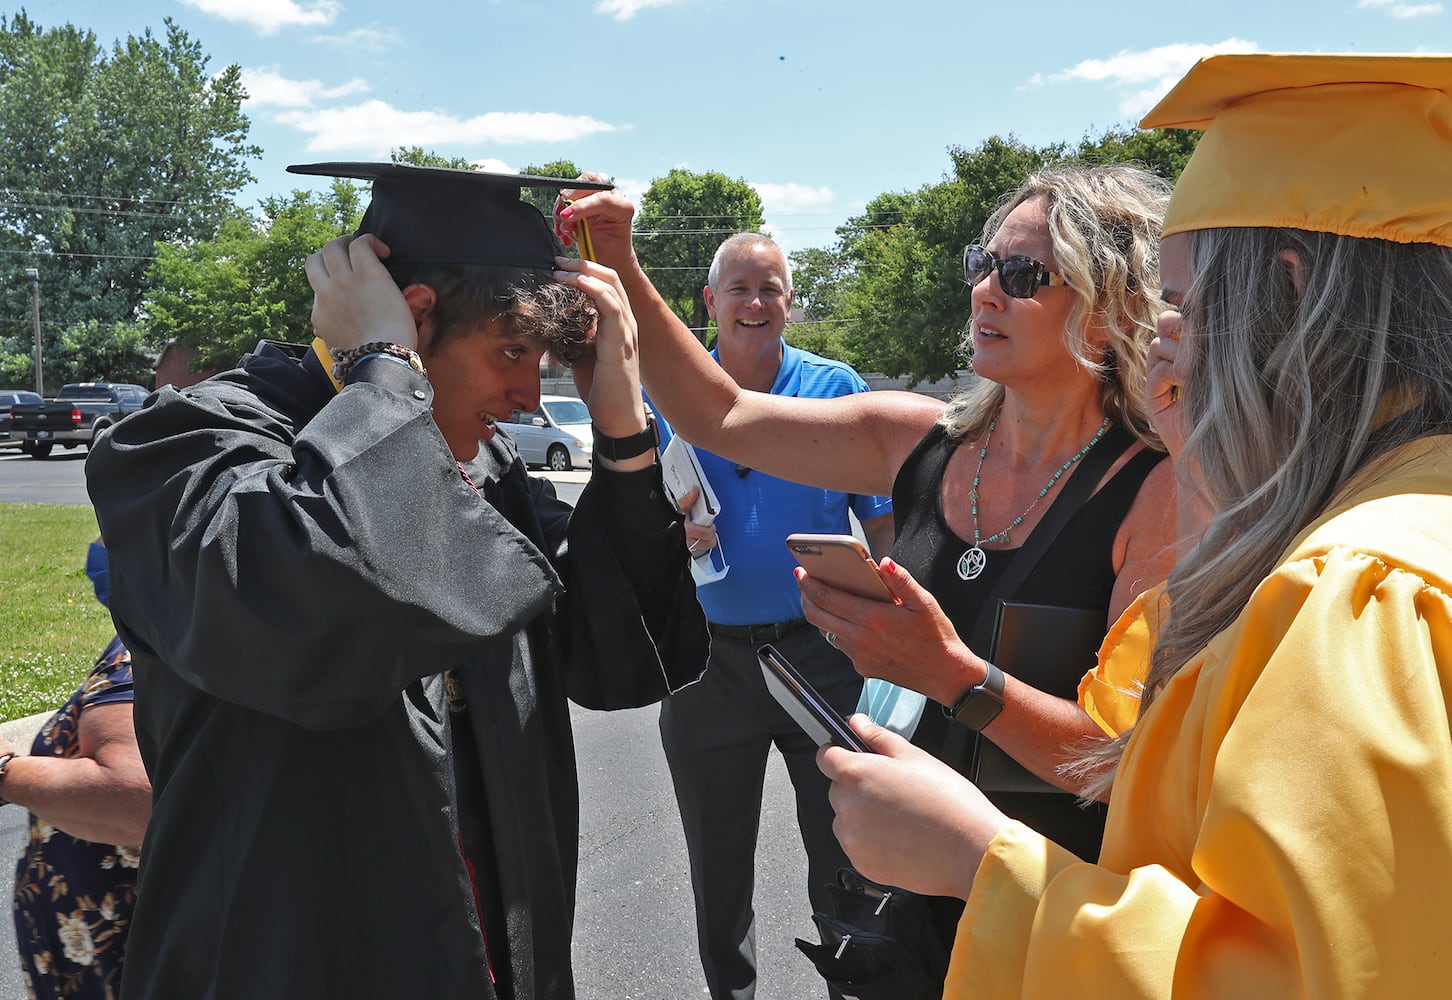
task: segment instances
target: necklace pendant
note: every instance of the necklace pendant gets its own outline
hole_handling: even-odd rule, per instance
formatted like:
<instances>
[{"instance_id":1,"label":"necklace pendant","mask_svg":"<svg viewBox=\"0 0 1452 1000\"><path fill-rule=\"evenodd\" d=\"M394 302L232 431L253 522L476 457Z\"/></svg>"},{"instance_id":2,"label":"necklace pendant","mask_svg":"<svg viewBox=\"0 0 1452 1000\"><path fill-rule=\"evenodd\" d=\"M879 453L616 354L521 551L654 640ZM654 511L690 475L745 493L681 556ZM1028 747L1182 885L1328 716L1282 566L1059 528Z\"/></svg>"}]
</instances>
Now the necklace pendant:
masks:
<instances>
[{"instance_id":1,"label":"necklace pendant","mask_svg":"<svg viewBox=\"0 0 1452 1000\"><path fill-rule=\"evenodd\" d=\"M961 580L966 582L977 578L982 572L986 565L986 553L976 544L966 550L957 562L956 570Z\"/></svg>"}]
</instances>

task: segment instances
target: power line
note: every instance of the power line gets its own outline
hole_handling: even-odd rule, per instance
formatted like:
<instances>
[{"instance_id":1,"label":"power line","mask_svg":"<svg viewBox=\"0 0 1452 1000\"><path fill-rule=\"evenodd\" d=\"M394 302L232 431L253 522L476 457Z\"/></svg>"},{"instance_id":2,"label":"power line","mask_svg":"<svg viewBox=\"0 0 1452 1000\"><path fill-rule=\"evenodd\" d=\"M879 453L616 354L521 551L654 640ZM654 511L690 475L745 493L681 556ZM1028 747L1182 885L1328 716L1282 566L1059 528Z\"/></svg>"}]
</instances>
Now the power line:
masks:
<instances>
[{"instance_id":1,"label":"power line","mask_svg":"<svg viewBox=\"0 0 1452 1000\"><path fill-rule=\"evenodd\" d=\"M163 199L140 196L79 194L78 193L49 191L34 189L23 189L0 187L0 194L15 195L23 195L27 197L45 196L50 198L119 201L134 201L152 204L192 205L208 205L208 202L180 199Z\"/></svg>"},{"instance_id":2,"label":"power line","mask_svg":"<svg viewBox=\"0 0 1452 1000\"><path fill-rule=\"evenodd\" d=\"M160 258L153 256L139 256L115 254L91 254L76 252L44 250L22 250L0 249L0 254L16 256L46 257L55 259L64 258L78 258L104 260L156 261Z\"/></svg>"}]
</instances>

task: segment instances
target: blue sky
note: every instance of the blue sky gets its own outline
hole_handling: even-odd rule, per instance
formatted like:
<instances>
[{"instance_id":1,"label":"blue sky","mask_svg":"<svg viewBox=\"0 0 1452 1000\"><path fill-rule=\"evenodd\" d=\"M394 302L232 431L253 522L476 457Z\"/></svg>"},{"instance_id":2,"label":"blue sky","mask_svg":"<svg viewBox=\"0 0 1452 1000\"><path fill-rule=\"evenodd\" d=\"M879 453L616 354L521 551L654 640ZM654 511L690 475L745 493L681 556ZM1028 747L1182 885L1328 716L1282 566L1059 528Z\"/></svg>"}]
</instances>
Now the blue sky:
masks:
<instances>
[{"instance_id":1,"label":"blue sky","mask_svg":"<svg viewBox=\"0 0 1452 1000\"><path fill-rule=\"evenodd\" d=\"M830 244L834 228L876 195L938 181L950 165L946 150L1008 133L1034 144L1076 139L1138 118L1198 56L1217 51L1452 51L1452 13L1439 2L1408 0L1212 0L1193 4L1115 0L902 0L898 3L792 0L405 0L41 0L25 8L43 27L68 22L92 30L106 44L174 19L210 54L212 72L236 62L244 72L253 140L264 149L243 200L323 184L283 172L289 162L386 158L394 146L417 146L505 170L562 158L612 174L633 197L672 167L718 171L750 181L763 196L769 228L788 249Z\"/></svg>"}]
</instances>

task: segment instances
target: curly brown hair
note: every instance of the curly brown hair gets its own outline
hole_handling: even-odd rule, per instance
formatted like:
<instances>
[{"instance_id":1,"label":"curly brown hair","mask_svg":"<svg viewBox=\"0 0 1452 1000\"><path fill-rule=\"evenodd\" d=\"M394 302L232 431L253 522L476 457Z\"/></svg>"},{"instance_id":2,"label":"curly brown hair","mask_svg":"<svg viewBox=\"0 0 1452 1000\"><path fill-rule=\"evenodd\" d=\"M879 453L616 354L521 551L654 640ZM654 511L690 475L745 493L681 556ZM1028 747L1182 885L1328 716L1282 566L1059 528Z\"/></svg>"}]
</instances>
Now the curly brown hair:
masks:
<instances>
[{"instance_id":1,"label":"curly brown hair","mask_svg":"<svg viewBox=\"0 0 1452 1000\"><path fill-rule=\"evenodd\" d=\"M481 324L499 319L510 336L532 339L540 343L555 362L569 369L593 355L593 334L598 315L592 300L579 290L556 281L546 272L535 269L478 265L408 264L388 266L390 273L401 289L417 283L430 286L437 294L434 315L440 340L475 329Z\"/></svg>"}]
</instances>

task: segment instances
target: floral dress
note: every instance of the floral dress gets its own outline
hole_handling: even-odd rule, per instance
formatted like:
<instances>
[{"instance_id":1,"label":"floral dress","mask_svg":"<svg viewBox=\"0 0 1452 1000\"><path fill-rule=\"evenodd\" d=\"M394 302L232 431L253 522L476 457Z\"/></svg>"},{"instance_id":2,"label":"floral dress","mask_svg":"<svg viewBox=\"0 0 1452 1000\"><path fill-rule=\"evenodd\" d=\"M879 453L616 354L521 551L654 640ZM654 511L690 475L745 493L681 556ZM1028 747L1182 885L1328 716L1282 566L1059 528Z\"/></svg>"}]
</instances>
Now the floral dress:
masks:
<instances>
[{"instance_id":1,"label":"floral dress","mask_svg":"<svg viewBox=\"0 0 1452 1000\"><path fill-rule=\"evenodd\" d=\"M72 837L30 814L29 839L15 872L14 915L22 967L32 998L114 998L119 995L126 934L135 900L139 848L95 843ZM79 754L79 725L82 714L92 706L133 701L131 656L119 638L114 638L74 696L43 726L32 745L31 754L70 758Z\"/></svg>"}]
</instances>

